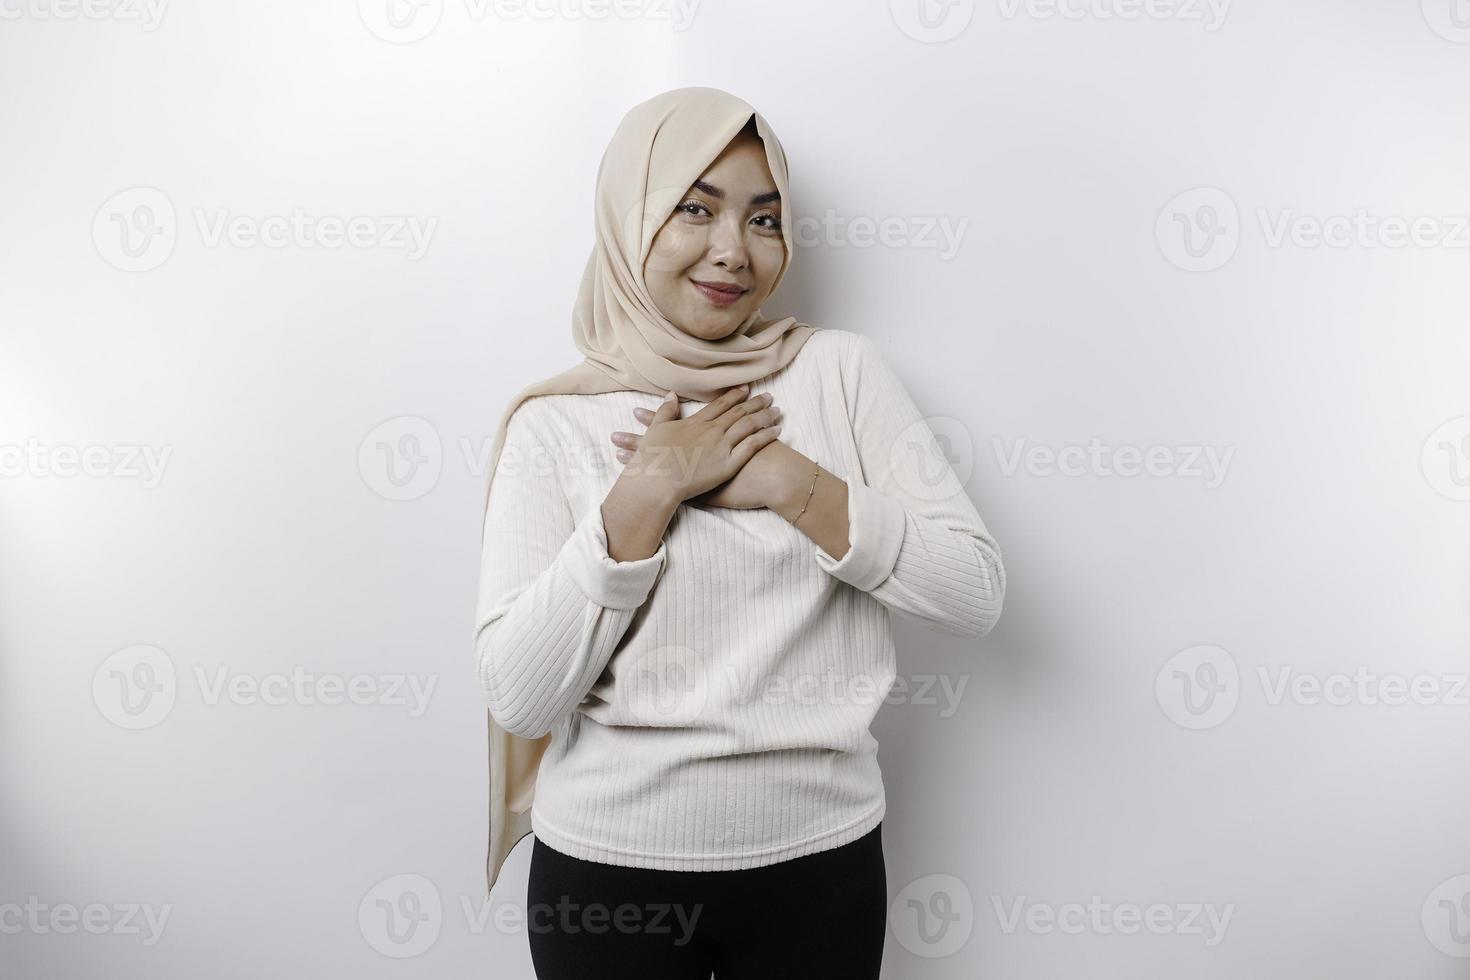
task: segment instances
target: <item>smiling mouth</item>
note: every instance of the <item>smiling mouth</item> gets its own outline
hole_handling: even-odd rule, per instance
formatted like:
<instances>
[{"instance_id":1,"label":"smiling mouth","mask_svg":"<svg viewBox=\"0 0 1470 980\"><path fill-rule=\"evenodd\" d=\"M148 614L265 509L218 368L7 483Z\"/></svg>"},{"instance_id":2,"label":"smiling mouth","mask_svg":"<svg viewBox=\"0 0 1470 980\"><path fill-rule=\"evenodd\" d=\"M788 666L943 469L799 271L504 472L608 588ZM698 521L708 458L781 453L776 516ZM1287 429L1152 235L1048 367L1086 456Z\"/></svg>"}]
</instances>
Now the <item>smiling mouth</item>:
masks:
<instances>
[{"instance_id":1,"label":"smiling mouth","mask_svg":"<svg viewBox=\"0 0 1470 980\"><path fill-rule=\"evenodd\" d=\"M735 284L718 283L696 280L692 280L697 285L703 286L713 290L730 293L734 295L738 295L744 292L745 288Z\"/></svg>"},{"instance_id":2,"label":"smiling mouth","mask_svg":"<svg viewBox=\"0 0 1470 980\"><path fill-rule=\"evenodd\" d=\"M714 283L690 279L696 288L710 301L716 305L725 306L731 305L741 297L747 290L735 284L719 283Z\"/></svg>"}]
</instances>

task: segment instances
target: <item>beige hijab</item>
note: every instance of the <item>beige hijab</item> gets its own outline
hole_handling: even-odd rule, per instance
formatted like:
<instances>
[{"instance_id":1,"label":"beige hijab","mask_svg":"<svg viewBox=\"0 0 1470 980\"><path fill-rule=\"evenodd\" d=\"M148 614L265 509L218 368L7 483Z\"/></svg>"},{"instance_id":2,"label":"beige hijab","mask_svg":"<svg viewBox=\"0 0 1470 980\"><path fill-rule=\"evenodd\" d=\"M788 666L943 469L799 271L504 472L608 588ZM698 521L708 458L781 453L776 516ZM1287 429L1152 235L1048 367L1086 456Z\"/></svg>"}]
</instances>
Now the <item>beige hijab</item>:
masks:
<instances>
[{"instance_id":1,"label":"beige hijab","mask_svg":"<svg viewBox=\"0 0 1470 980\"><path fill-rule=\"evenodd\" d=\"M522 402L537 395L635 390L662 396L671 390L691 400L708 401L730 387L764 378L789 364L816 328L792 318L766 319L757 309L734 334L714 342L686 334L660 313L646 287L643 270L654 237L694 183L753 116L786 214L792 213L784 149L764 118L748 104L723 90L692 86L666 92L637 105L623 118L604 154L596 179L595 243L582 280L573 317L573 341L585 359L563 373L525 388L511 400L500 420L494 442L485 497L486 510L509 419ZM530 816L538 766L552 736L527 739L504 732L489 714L490 795L487 891L492 890L509 851L532 830ZM789 219L781 224L786 253L775 284L783 279L793 253Z\"/></svg>"}]
</instances>

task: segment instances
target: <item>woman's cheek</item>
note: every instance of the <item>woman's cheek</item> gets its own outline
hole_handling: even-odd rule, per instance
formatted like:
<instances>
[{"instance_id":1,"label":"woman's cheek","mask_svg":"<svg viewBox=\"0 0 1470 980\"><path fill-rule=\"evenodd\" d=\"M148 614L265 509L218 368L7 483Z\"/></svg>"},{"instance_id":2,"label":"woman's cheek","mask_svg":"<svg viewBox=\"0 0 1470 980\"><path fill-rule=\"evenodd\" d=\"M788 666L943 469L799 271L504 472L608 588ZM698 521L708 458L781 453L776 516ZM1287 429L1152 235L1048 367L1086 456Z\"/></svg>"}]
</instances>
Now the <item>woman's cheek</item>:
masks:
<instances>
[{"instance_id":1,"label":"woman's cheek","mask_svg":"<svg viewBox=\"0 0 1470 980\"><path fill-rule=\"evenodd\" d=\"M673 224L664 227L653 242L647 265L652 269L664 272L678 272L693 265L702 251L700 242L704 235L701 229Z\"/></svg>"},{"instance_id":2,"label":"woman's cheek","mask_svg":"<svg viewBox=\"0 0 1470 980\"><path fill-rule=\"evenodd\" d=\"M767 291L780 269L785 256L785 245L779 238L773 239L763 236L749 247L761 291Z\"/></svg>"}]
</instances>

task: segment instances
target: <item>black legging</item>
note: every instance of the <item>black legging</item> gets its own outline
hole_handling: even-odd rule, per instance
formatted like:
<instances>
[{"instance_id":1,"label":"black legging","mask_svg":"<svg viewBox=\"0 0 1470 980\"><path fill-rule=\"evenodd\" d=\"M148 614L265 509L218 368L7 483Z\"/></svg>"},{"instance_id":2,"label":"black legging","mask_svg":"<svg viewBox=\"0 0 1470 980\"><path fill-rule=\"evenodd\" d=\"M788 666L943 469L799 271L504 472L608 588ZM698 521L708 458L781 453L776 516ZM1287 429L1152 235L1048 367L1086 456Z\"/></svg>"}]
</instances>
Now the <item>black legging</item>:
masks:
<instances>
[{"instance_id":1,"label":"black legging","mask_svg":"<svg viewBox=\"0 0 1470 980\"><path fill-rule=\"evenodd\" d=\"M887 889L880 824L861 838L835 848L757 868L728 871L669 871L620 866L574 858L534 840L527 895L529 943L538 980L710 980L801 978L805 980L878 980L886 927Z\"/></svg>"}]
</instances>

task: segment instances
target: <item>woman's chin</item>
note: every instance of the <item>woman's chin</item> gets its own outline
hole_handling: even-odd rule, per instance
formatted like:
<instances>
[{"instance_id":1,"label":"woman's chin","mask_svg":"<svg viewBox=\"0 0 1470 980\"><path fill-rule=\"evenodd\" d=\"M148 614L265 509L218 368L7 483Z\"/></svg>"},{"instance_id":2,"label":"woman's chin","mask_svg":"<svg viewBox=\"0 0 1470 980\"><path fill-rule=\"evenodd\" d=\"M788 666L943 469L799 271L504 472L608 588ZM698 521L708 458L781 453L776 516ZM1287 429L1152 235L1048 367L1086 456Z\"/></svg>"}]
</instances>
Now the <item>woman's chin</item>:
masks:
<instances>
[{"instance_id":1,"label":"woman's chin","mask_svg":"<svg viewBox=\"0 0 1470 980\"><path fill-rule=\"evenodd\" d=\"M718 341L736 332L745 319L743 314L728 313L720 316L703 316L676 322L680 329L687 334L708 341Z\"/></svg>"}]
</instances>

